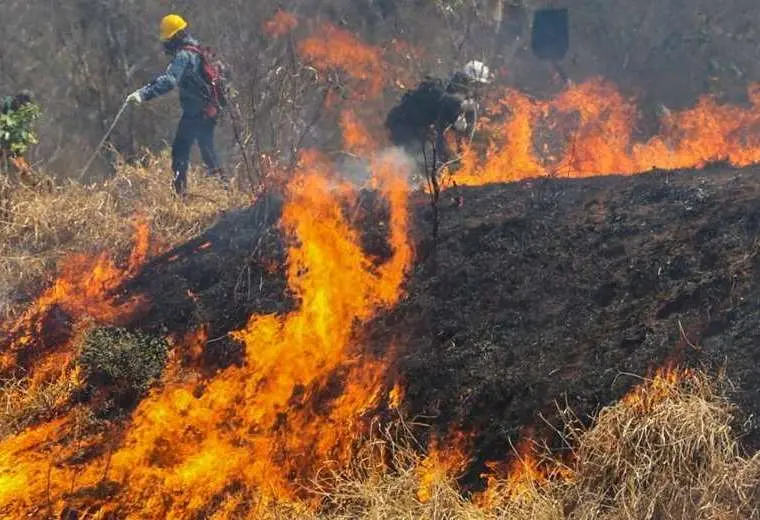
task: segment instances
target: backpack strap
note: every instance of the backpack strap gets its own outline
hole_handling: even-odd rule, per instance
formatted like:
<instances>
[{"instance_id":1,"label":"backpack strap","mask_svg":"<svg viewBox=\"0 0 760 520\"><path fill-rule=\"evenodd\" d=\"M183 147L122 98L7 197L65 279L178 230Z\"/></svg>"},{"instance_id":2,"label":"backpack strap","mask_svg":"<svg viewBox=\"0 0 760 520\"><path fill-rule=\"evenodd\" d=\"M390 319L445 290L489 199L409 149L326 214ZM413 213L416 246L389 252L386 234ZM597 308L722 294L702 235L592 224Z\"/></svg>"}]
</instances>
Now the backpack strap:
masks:
<instances>
[{"instance_id":1,"label":"backpack strap","mask_svg":"<svg viewBox=\"0 0 760 520\"><path fill-rule=\"evenodd\" d=\"M192 44L187 44L180 47L180 50L186 50L200 55L204 54L200 46Z\"/></svg>"}]
</instances>

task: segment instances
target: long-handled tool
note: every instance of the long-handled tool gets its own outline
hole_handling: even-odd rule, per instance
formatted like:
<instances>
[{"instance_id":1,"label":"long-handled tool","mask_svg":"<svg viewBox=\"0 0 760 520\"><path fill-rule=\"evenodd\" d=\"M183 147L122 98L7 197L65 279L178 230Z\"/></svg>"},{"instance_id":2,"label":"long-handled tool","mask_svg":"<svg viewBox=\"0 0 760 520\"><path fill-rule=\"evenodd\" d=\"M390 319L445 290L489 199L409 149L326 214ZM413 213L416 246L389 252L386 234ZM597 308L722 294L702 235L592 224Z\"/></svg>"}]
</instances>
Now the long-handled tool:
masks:
<instances>
[{"instance_id":1,"label":"long-handled tool","mask_svg":"<svg viewBox=\"0 0 760 520\"><path fill-rule=\"evenodd\" d=\"M110 136L116 125L121 117L128 106L129 102L125 101L122 105L109 128L97 146L92 155L81 172L79 177L80 181L84 176L88 170L97 155L99 154L100 150Z\"/></svg>"}]
</instances>

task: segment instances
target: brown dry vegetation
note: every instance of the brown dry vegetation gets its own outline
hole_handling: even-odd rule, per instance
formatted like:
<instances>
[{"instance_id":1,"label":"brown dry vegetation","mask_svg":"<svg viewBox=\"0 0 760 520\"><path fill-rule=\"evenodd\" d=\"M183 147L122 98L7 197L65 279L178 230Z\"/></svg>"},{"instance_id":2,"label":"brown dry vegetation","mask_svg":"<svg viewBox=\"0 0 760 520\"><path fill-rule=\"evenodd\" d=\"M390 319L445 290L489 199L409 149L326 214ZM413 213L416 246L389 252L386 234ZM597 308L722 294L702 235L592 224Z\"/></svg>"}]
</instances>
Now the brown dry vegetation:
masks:
<instances>
[{"instance_id":1,"label":"brown dry vegetation","mask_svg":"<svg viewBox=\"0 0 760 520\"><path fill-rule=\"evenodd\" d=\"M75 252L109 251L117 257L129 251L133 230L133 219L137 214L148 219L153 237L152 244L159 249L176 245L201 232L224 210L250 203L250 195L235 189L226 190L218 180L205 177L198 172L190 178L192 193L186 201L178 200L169 188L169 181L160 166L168 161L166 155L145 158L145 166L120 165L115 176L98 185L85 185L74 182L65 182L50 191L29 188L19 185L10 190L4 218L0 222L0 313L8 313L16 302L24 301L37 292L44 277L54 270L56 262Z\"/></svg>"},{"instance_id":2,"label":"brown dry vegetation","mask_svg":"<svg viewBox=\"0 0 760 520\"><path fill-rule=\"evenodd\" d=\"M668 378L659 376L645 382L627 398L602 410L588 429L578 427L571 412L567 411L566 442L572 453L571 462L546 482L495 475L487 492L473 500L464 499L453 475L443 475L432 484L430 499L422 502L418 495L423 456L411 449L409 441L379 440L369 445L366 456L358 462L352 473L329 478L331 487L325 512L310 517L316 519L346 520L437 519L490 520L693 519L760 519L760 454L748 459L740 456L736 436L731 427L733 408L713 381L703 374L685 372ZM393 472L383 463L389 450L392 454ZM284 512L269 510L269 518L281 518ZM544 453L545 460L551 460L551 455Z\"/></svg>"}]
</instances>

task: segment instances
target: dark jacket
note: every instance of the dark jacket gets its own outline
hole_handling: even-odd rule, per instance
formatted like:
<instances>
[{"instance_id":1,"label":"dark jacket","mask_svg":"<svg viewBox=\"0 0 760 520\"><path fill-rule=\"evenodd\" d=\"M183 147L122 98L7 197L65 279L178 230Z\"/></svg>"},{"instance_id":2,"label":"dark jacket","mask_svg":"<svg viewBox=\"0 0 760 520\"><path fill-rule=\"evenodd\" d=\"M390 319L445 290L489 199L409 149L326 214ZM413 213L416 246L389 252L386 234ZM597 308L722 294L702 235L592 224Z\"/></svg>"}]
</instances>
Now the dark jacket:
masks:
<instances>
[{"instance_id":1,"label":"dark jacket","mask_svg":"<svg viewBox=\"0 0 760 520\"><path fill-rule=\"evenodd\" d=\"M177 49L172 55L172 59L165 72L157 77L149 84L140 89L143 100L147 101L172 91L175 87L179 87L180 104L184 113L191 116L201 114L207 102L204 89L205 85L201 72L201 58L197 53L181 48L186 45L198 45L197 41L191 36L187 36L175 44Z\"/></svg>"},{"instance_id":2,"label":"dark jacket","mask_svg":"<svg viewBox=\"0 0 760 520\"><path fill-rule=\"evenodd\" d=\"M405 93L400 103L392 109L387 118L385 124L390 134L391 141L398 146L408 145L414 141L424 141L429 138L429 130L432 125L440 134L447 128L453 125L459 116L464 114L469 124L474 121L474 115L464 112L463 105L465 100L472 99L475 94L470 83L462 73L456 73L448 81L438 78L428 77L414 89Z\"/></svg>"}]
</instances>

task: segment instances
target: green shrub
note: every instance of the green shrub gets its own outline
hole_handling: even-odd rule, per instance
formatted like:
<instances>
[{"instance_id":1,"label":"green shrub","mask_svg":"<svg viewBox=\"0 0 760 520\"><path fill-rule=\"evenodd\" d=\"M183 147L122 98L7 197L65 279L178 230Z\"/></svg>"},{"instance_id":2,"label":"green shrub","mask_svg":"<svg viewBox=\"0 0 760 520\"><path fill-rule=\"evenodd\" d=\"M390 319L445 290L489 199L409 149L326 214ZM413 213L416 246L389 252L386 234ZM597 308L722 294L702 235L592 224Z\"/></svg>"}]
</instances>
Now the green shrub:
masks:
<instances>
[{"instance_id":1,"label":"green shrub","mask_svg":"<svg viewBox=\"0 0 760 520\"><path fill-rule=\"evenodd\" d=\"M12 155L21 156L26 152L29 146L38 142L37 135L33 128L33 124L41 115L41 110L39 105L30 102L21 106L15 110L10 110L0 113L0 150L5 151L9 151Z\"/></svg>"},{"instance_id":2,"label":"green shrub","mask_svg":"<svg viewBox=\"0 0 760 520\"><path fill-rule=\"evenodd\" d=\"M126 392L144 393L153 382L159 378L165 365L169 346L165 339L138 332L134 332L121 328L105 327L92 329L85 337L82 343L79 359L88 383L95 387L110 385L117 386L119 393Z\"/></svg>"}]
</instances>

